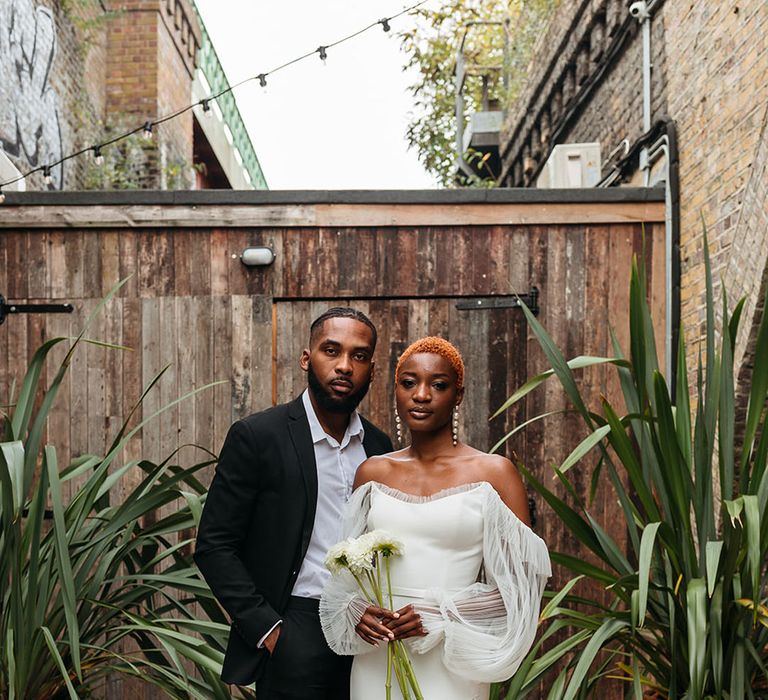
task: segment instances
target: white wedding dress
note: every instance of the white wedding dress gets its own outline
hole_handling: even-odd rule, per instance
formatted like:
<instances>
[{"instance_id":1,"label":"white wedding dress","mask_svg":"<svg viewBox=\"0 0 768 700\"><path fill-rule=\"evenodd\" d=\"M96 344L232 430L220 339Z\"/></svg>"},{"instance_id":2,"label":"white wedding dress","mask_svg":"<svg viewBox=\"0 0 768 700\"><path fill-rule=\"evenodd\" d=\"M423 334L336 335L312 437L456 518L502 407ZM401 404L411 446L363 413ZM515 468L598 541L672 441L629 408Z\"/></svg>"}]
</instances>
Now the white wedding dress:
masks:
<instances>
[{"instance_id":1,"label":"white wedding dress","mask_svg":"<svg viewBox=\"0 0 768 700\"><path fill-rule=\"evenodd\" d=\"M374 529L387 531L404 544L404 555L390 559L395 610L412 602L419 611L428 635L406 641L424 700L487 700L491 682L505 680L514 674L534 641L542 591L551 572L546 545L508 509L488 482L463 485L426 497L413 496L371 481L358 489L349 503L345 524L345 537L354 537ZM362 640L354 629L365 607L354 579L345 571L331 578L325 589L320 604L321 623L330 647L338 654L355 654L351 678L351 700L385 699L386 644L373 647ZM393 673L392 698L402 699Z\"/></svg>"}]
</instances>

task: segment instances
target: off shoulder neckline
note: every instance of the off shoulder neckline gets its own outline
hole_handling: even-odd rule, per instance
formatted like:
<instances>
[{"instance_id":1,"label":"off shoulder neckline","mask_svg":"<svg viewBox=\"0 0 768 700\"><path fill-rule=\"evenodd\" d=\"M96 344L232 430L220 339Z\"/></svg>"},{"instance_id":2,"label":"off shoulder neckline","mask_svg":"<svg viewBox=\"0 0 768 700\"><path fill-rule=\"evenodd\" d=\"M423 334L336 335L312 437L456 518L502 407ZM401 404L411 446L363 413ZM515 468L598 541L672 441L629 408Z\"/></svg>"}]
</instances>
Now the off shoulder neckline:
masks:
<instances>
[{"instance_id":1,"label":"off shoulder neckline","mask_svg":"<svg viewBox=\"0 0 768 700\"><path fill-rule=\"evenodd\" d=\"M470 492L480 488L487 487L494 490L490 482L484 481L472 482L442 489L432 494L426 495L420 495L409 493L377 481L371 481L366 484L389 496L402 501L410 503L427 503L439 500L456 495Z\"/></svg>"},{"instance_id":2,"label":"off shoulder neckline","mask_svg":"<svg viewBox=\"0 0 768 700\"><path fill-rule=\"evenodd\" d=\"M462 493L468 493L472 491L483 491L489 500L487 502L503 516L509 517L516 526L522 529L544 544L543 540L534 532L532 527L518 518L516 513L505 503L490 481L475 481L443 489L427 496L421 496L389 486L378 481L373 480L366 482L355 490L356 497L366 499L374 488L381 493L404 503L430 503Z\"/></svg>"}]
</instances>

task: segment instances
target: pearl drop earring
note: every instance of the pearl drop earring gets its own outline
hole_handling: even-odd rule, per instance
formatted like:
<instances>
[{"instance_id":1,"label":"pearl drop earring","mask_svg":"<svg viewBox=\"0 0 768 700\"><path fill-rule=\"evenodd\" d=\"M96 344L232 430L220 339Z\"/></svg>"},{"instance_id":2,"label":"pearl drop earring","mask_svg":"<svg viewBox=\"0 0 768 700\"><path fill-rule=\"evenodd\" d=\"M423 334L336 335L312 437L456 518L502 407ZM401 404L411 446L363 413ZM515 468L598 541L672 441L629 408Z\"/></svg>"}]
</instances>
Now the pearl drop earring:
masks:
<instances>
[{"instance_id":1,"label":"pearl drop earring","mask_svg":"<svg viewBox=\"0 0 768 700\"><path fill-rule=\"evenodd\" d=\"M395 416L396 430L396 434L398 445L402 445L402 433L401 420L396 408L395 409Z\"/></svg>"},{"instance_id":2,"label":"pearl drop earring","mask_svg":"<svg viewBox=\"0 0 768 700\"><path fill-rule=\"evenodd\" d=\"M458 404L454 409L453 415L452 438L453 445L456 446L458 442L458 423L459 425L458 416Z\"/></svg>"}]
</instances>

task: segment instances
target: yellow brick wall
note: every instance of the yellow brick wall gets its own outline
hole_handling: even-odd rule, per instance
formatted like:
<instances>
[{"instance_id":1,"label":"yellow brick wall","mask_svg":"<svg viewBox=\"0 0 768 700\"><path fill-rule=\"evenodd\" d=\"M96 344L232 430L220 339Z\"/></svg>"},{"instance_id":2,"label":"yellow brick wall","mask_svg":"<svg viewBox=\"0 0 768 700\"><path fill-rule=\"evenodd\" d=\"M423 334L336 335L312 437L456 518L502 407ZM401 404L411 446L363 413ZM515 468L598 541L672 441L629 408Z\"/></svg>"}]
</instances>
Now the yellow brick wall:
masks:
<instances>
[{"instance_id":1,"label":"yellow brick wall","mask_svg":"<svg viewBox=\"0 0 768 700\"><path fill-rule=\"evenodd\" d=\"M757 293L766 262L758 247L750 254L740 256L737 264L731 262L734 253L733 244L739 227L752 227L741 215L748 186L757 187L751 175L761 143L768 102L768 4L763 0L744 0L740 2L685 2L669 0L664 4L663 17L667 64L667 97L670 114L677 123L679 140L681 211L681 311L690 361L695 363L704 315L704 278L702 248L702 217L707 226L716 285L722 275L726 275L726 285L733 294ZM762 231L762 238L768 239L768 231Z\"/></svg>"}]
</instances>

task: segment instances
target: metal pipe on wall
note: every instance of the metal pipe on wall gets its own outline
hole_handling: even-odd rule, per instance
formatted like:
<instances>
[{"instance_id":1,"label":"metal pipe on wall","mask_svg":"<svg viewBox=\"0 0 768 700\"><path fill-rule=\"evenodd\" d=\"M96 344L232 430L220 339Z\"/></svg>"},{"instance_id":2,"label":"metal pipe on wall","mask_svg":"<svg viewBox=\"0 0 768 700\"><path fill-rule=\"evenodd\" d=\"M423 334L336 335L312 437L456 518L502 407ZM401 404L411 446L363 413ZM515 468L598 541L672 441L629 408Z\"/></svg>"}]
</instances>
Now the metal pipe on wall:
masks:
<instances>
[{"instance_id":1,"label":"metal pipe on wall","mask_svg":"<svg viewBox=\"0 0 768 700\"><path fill-rule=\"evenodd\" d=\"M665 376L669 378L673 377L673 352L672 339L673 335L672 292L672 266L673 246L672 223L672 199L669 167L670 159L669 137L665 134L647 149L646 187L648 185L651 168L656 161L663 157L664 161L665 203L665 226L666 230L665 241L665 309L665 355L666 359Z\"/></svg>"},{"instance_id":2,"label":"metal pipe on wall","mask_svg":"<svg viewBox=\"0 0 768 700\"><path fill-rule=\"evenodd\" d=\"M675 358L679 333L679 226L676 211L679 206L676 193L676 143L674 157L670 143L670 136L674 139L674 126L667 123L667 132L650 146L643 146L639 155L639 165L642 172L645 187L651 186L651 171L654 163L664 156L665 210L665 267L666 271L665 290L666 321L665 326L666 375L670 380L670 388L674 397L674 387L676 380L676 365ZM663 0L641 0L631 3L629 13L641 24L642 36L642 51L643 133L647 139L652 127L652 84L653 72L652 49L652 21L654 11L663 4Z\"/></svg>"}]
</instances>

